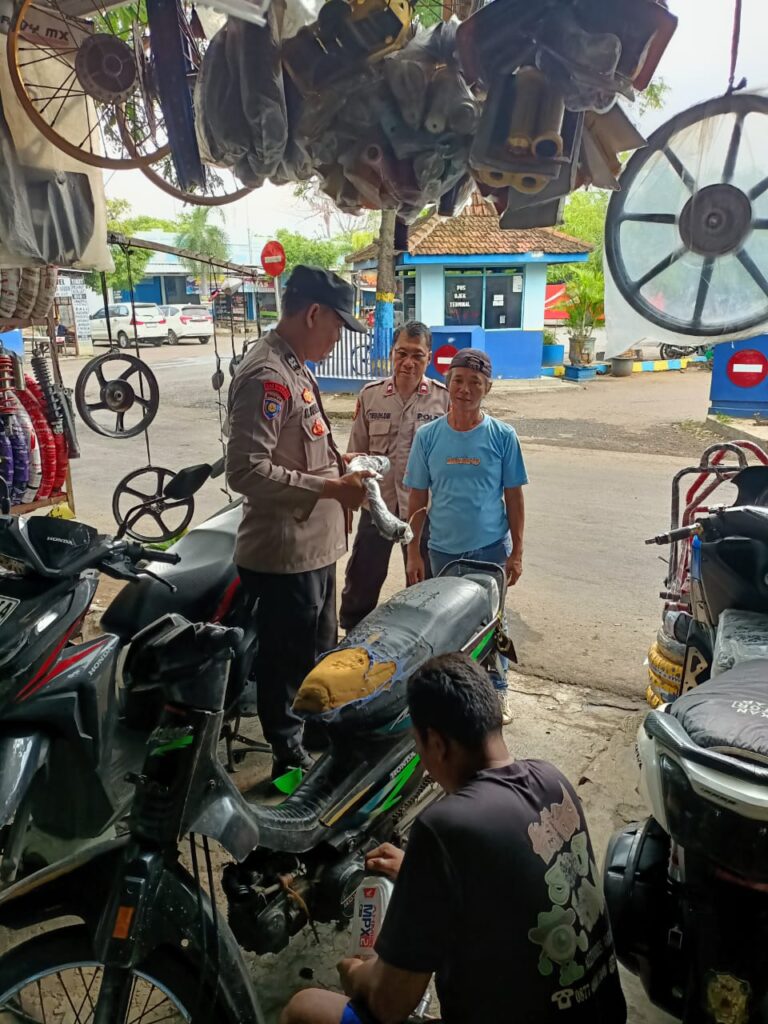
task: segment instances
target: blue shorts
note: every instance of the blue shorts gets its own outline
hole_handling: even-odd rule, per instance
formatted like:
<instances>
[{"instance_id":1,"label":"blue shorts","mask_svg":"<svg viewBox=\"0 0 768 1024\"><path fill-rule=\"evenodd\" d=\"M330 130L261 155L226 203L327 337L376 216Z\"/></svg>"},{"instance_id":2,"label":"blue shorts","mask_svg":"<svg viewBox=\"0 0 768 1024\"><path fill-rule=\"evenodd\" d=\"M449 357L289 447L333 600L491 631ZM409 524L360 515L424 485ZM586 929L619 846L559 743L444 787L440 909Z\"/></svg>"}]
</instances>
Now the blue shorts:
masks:
<instances>
[{"instance_id":1,"label":"blue shorts","mask_svg":"<svg viewBox=\"0 0 768 1024\"><path fill-rule=\"evenodd\" d=\"M350 1000L345 1007L339 1024L379 1024L368 1011L366 1007L359 1004L355 1004Z\"/></svg>"}]
</instances>

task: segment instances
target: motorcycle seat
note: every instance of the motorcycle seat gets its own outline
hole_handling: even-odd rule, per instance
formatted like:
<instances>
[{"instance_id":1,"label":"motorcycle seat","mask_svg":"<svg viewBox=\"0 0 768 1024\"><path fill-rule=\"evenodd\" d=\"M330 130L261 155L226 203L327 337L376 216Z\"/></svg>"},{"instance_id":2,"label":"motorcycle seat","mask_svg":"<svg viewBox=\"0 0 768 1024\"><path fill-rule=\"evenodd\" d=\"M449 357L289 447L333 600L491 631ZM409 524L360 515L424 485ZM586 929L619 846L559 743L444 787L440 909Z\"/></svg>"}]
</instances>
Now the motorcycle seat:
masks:
<instances>
[{"instance_id":1,"label":"motorcycle seat","mask_svg":"<svg viewBox=\"0 0 768 1024\"><path fill-rule=\"evenodd\" d=\"M428 580L399 592L364 618L336 649L325 655L303 681L293 706L302 713L321 714L370 699L383 692L391 692L399 681L405 682L416 669L432 656L461 650L484 625L492 621L498 610L498 587L491 577L478 574L464 577L442 577Z\"/></svg>"},{"instance_id":2,"label":"motorcycle seat","mask_svg":"<svg viewBox=\"0 0 768 1024\"><path fill-rule=\"evenodd\" d=\"M669 706L669 714L678 721L692 741L700 748L768 766L768 658L742 663L683 695Z\"/></svg>"},{"instance_id":3,"label":"motorcycle seat","mask_svg":"<svg viewBox=\"0 0 768 1024\"><path fill-rule=\"evenodd\" d=\"M182 558L177 565L152 565L152 571L177 586L176 593L150 577L124 587L106 610L101 620L102 628L126 641L165 613L176 612L194 622L209 620L215 613L218 605L227 588L237 580L237 571L233 561L236 532L242 513L240 506L224 511L192 530L168 549Z\"/></svg>"}]
</instances>

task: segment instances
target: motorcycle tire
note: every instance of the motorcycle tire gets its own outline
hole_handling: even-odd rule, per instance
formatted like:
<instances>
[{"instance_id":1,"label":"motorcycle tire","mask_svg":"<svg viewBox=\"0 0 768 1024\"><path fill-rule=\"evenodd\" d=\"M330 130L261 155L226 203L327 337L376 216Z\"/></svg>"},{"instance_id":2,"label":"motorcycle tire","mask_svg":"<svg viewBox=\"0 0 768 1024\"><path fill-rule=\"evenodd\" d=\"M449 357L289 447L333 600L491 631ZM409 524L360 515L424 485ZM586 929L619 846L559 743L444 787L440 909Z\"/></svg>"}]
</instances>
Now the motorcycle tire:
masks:
<instances>
[{"instance_id":1,"label":"motorcycle tire","mask_svg":"<svg viewBox=\"0 0 768 1024\"><path fill-rule=\"evenodd\" d=\"M682 666L674 663L663 654L658 644L654 642L648 653L648 674L651 691L665 704L675 699L680 694L682 679Z\"/></svg>"},{"instance_id":2,"label":"motorcycle tire","mask_svg":"<svg viewBox=\"0 0 768 1024\"><path fill-rule=\"evenodd\" d=\"M0 1013L8 1007L11 1018L18 1007L12 1001L21 990L28 987L31 993L38 995L37 985L61 972L81 972L98 966L87 929L83 926L67 926L40 935L9 950L0 961ZM200 995L200 978L193 965L182 956L162 950L155 950L136 974L142 979L153 984L156 990L163 993L175 1011L174 1018L190 1020ZM220 1024L237 1024L236 1020L218 1000L211 1009L209 1019ZM129 1006L124 1020L113 1024L124 1024L128 1021L139 1023L146 1012ZM155 1016L150 1015L147 1020L156 1020L156 1005L152 1008ZM147 998L141 994L139 1004Z\"/></svg>"},{"instance_id":3,"label":"motorcycle tire","mask_svg":"<svg viewBox=\"0 0 768 1024\"><path fill-rule=\"evenodd\" d=\"M686 645L668 634L661 626L657 633L656 644L663 655L670 661L678 665L684 665Z\"/></svg>"}]
</instances>

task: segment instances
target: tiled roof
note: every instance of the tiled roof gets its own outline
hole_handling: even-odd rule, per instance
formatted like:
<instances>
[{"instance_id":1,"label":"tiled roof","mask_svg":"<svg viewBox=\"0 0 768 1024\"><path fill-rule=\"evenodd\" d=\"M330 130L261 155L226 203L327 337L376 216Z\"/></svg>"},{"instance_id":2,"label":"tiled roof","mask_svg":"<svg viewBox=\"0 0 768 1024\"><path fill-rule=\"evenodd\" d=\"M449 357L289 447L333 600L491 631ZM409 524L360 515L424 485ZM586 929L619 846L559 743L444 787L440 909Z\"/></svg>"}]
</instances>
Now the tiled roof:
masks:
<instances>
[{"instance_id":1,"label":"tiled roof","mask_svg":"<svg viewBox=\"0 0 768 1024\"><path fill-rule=\"evenodd\" d=\"M539 228L520 230L504 230L499 227L499 218L492 204L475 192L469 204L458 217L444 218L434 213L417 222L409 231L408 253L417 256L448 255L452 256L489 254L498 255L517 255L540 251L546 254L578 254L590 252L592 248L589 244L553 229ZM348 264L376 259L377 249L375 243L347 257Z\"/></svg>"}]
</instances>

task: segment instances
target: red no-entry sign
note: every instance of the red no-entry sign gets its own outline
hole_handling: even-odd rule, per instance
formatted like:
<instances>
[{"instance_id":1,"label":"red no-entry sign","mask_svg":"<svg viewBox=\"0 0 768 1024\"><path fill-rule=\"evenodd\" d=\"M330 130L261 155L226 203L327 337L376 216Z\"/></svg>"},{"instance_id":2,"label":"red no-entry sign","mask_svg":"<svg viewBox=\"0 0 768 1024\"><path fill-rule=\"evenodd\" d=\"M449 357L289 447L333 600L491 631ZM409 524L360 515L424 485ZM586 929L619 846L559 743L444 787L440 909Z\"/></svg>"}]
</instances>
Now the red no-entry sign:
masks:
<instances>
[{"instance_id":1,"label":"red no-entry sign","mask_svg":"<svg viewBox=\"0 0 768 1024\"><path fill-rule=\"evenodd\" d=\"M276 277L280 275L284 272L286 265L286 255L283 246L277 241L271 241L266 243L261 253L261 262L265 273L272 277Z\"/></svg>"},{"instance_id":2,"label":"red no-entry sign","mask_svg":"<svg viewBox=\"0 0 768 1024\"><path fill-rule=\"evenodd\" d=\"M747 349L733 354L727 363L726 372L729 379L734 385L744 388L751 388L763 382L768 375L768 359L760 351Z\"/></svg>"},{"instance_id":3,"label":"red no-entry sign","mask_svg":"<svg viewBox=\"0 0 768 1024\"><path fill-rule=\"evenodd\" d=\"M453 345L445 344L436 350L433 357L433 364L435 368L440 374L445 375L449 368L452 360L458 350Z\"/></svg>"}]
</instances>

